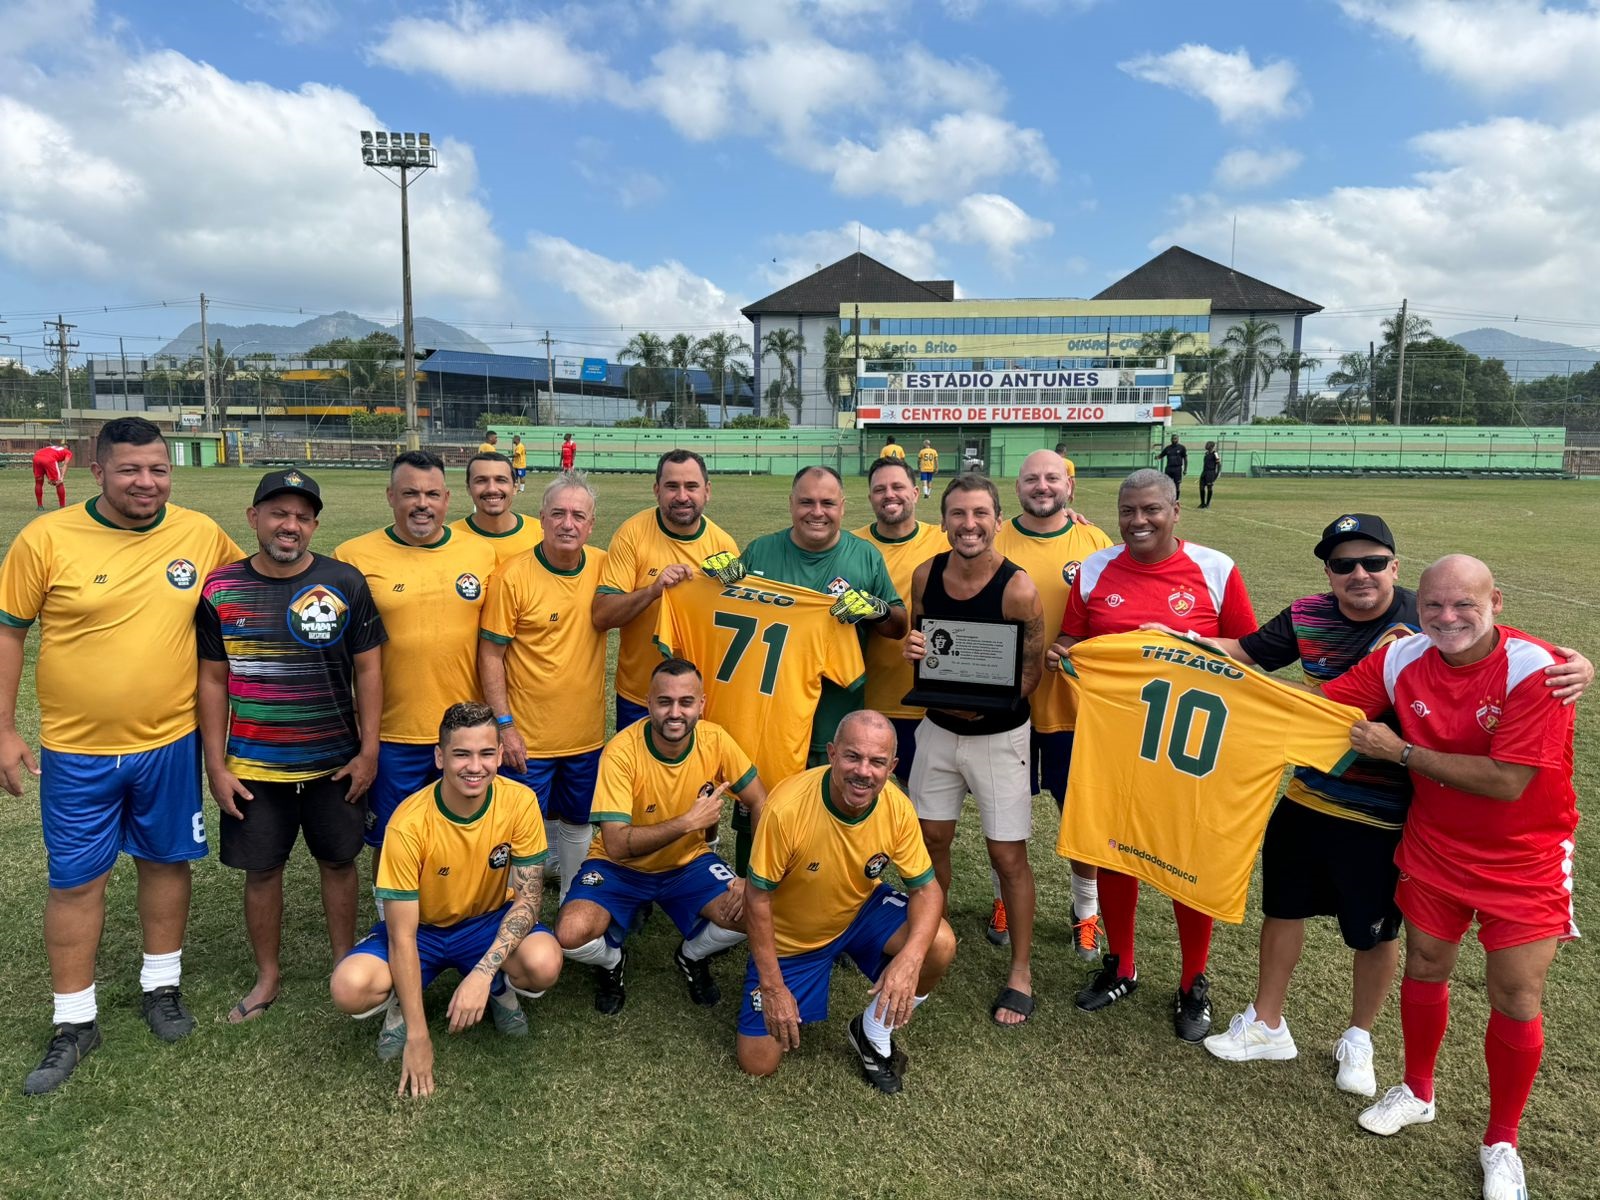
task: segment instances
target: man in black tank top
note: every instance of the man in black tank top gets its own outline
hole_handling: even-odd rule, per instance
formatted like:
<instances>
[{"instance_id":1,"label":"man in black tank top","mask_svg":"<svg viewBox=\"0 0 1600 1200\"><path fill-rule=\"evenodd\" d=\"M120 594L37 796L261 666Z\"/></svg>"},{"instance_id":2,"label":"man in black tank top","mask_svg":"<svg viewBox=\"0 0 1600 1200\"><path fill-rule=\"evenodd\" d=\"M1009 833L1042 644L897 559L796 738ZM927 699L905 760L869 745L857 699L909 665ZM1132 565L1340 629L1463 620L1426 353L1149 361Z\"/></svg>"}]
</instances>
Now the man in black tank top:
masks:
<instances>
[{"instance_id":1,"label":"man in black tank top","mask_svg":"<svg viewBox=\"0 0 1600 1200\"><path fill-rule=\"evenodd\" d=\"M1011 962L1006 981L990 1011L997 1024L1018 1025L1034 1011L1030 958L1035 906L1034 881L1026 850L1033 815L1029 771L1031 726L1029 699L1042 677L1045 640L1040 596L1027 574L993 547L1001 515L998 492L988 477L965 473L951 480L941 499L942 525L953 549L918 566L913 577L913 615L968 620L1018 620L1024 623L1022 691L1009 710L982 712L930 709L917 730L918 753L908 785L943 894L950 895L951 848L962 805L969 791L977 802L991 862L998 876L1011 928ZM929 652L922 632L914 628L907 636L904 656L914 663Z\"/></svg>"}]
</instances>

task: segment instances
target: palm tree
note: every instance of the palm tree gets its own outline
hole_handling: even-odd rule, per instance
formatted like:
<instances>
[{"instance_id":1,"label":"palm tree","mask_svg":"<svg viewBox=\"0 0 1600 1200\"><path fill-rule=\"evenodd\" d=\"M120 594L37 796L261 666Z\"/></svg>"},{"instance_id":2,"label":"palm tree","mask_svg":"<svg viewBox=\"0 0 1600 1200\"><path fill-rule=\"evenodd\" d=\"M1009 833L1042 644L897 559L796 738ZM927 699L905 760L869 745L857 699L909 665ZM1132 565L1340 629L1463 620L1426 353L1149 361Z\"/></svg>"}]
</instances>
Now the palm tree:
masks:
<instances>
[{"instance_id":1,"label":"palm tree","mask_svg":"<svg viewBox=\"0 0 1600 1200\"><path fill-rule=\"evenodd\" d=\"M782 406L786 401L795 411L797 423L803 407L803 398L798 385L797 365L790 357L803 354L805 350L804 338L798 331L786 328L777 328L762 337L762 354L778 359L778 376L767 390L768 416L782 416Z\"/></svg>"},{"instance_id":2,"label":"palm tree","mask_svg":"<svg viewBox=\"0 0 1600 1200\"><path fill-rule=\"evenodd\" d=\"M1192 334L1181 332L1173 326L1164 329L1145 333L1141 336L1137 351L1138 358L1164 359L1196 344Z\"/></svg>"},{"instance_id":3,"label":"palm tree","mask_svg":"<svg viewBox=\"0 0 1600 1200\"><path fill-rule=\"evenodd\" d=\"M346 381L350 400L363 400L369 414L375 410L380 393L386 392L392 401L396 390L396 366L402 354L402 345L393 335L383 331L375 331L360 339L341 338L312 347L306 353L307 359L343 360L344 366L333 372L334 377Z\"/></svg>"},{"instance_id":4,"label":"palm tree","mask_svg":"<svg viewBox=\"0 0 1600 1200\"><path fill-rule=\"evenodd\" d=\"M1235 377L1239 386L1241 406L1239 421L1248 420L1255 396L1268 385L1277 365L1277 356L1286 349L1276 323L1249 316L1242 323L1229 327L1222 344L1236 361Z\"/></svg>"},{"instance_id":5,"label":"palm tree","mask_svg":"<svg viewBox=\"0 0 1600 1200\"><path fill-rule=\"evenodd\" d=\"M1203 424L1230 424L1238 418L1242 396L1237 361L1226 347L1217 346L1190 356L1183 384L1184 410L1193 414Z\"/></svg>"},{"instance_id":6,"label":"palm tree","mask_svg":"<svg viewBox=\"0 0 1600 1200\"><path fill-rule=\"evenodd\" d=\"M656 401L664 392L665 375L669 360L667 344L659 335L642 330L633 336L618 353L619 362L632 360L636 365L628 370L627 381L629 389L635 396L638 410L653 422L656 416L655 409Z\"/></svg>"},{"instance_id":7,"label":"palm tree","mask_svg":"<svg viewBox=\"0 0 1600 1200\"><path fill-rule=\"evenodd\" d=\"M1276 368L1289 374L1290 380L1287 404L1292 406L1298 397L1300 373L1305 372L1308 376L1322 365L1321 360L1298 349L1291 349L1278 356Z\"/></svg>"},{"instance_id":8,"label":"palm tree","mask_svg":"<svg viewBox=\"0 0 1600 1200\"><path fill-rule=\"evenodd\" d=\"M1329 373L1326 381L1329 386L1341 388L1335 399L1342 414L1349 414L1346 419L1353 420L1359 417L1364 399L1374 420L1375 412L1373 393L1374 371L1374 355L1366 352L1352 351L1344 354L1340 357L1337 369Z\"/></svg>"},{"instance_id":9,"label":"palm tree","mask_svg":"<svg viewBox=\"0 0 1600 1200\"><path fill-rule=\"evenodd\" d=\"M857 340L841 333L838 329L830 327L824 331L824 387L835 413L839 411L845 389L844 380L849 377L851 396L855 391L855 361Z\"/></svg>"},{"instance_id":10,"label":"palm tree","mask_svg":"<svg viewBox=\"0 0 1600 1200\"><path fill-rule=\"evenodd\" d=\"M748 379L748 373L737 359L752 352L752 348L741 335L718 330L698 342L695 360L714 381L720 401L721 425L725 427L727 422L727 403L726 384L731 373L736 387L743 377Z\"/></svg>"}]
</instances>

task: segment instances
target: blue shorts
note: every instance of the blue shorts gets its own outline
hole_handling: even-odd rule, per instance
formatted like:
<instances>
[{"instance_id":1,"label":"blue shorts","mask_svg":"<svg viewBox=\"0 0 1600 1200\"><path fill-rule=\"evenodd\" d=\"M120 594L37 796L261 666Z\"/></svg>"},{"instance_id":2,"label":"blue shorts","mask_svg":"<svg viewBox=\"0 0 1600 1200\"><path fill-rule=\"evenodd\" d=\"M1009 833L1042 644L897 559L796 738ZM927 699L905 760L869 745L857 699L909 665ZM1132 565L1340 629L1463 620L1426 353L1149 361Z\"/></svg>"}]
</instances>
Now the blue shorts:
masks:
<instances>
[{"instance_id":1,"label":"blue shorts","mask_svg":"<svg viewBox=\"0 0 1600 1200\"><path fill-rule=\"evenodd\" d=\"M441 773L435 761L435 746L380 741L376 774L369 790L365 843L373 848L381 846L388 821L403 801L416 792L440 778Z\"/></svg>"},{"instance_id":2,"label":"blue shorts","mask_svg":"<svg viewBox=\"0 0 1600 1200\"><path fill-rule=\"evenodd\" d=\"M638 704L618 693L615 699L615 728L618 733L648 716L647 708Z\"/></svg>"},{"instance_id":3,"label":"blue shorts","mask_svg":"<svg viewBox=\"0 0 1600 1200\"><path fill-rule=\"evenodd\" d=\"M904 786L909 782L916 752L916 733L921 718L907 718L889 717L897 736L897 764L894 773Z\"/></svg>"},{"instance_id":4,"label":"blue shorts","mask_svg":"<svg viewBox=\"0 0 1600 1200\"><path fill-rule=\"evenodd\" d=\"M680 867L660 872L642 872L604 860L586 859L568 892L567 903L582 899L602 906L613 918L605 936L610 945L621 946L638 910L651 902L659 905L687 940L699 933L706 923L700 911L724 894L737 876L718 855L709 852Z\"/></svg>"},{"instance_id":5,"label":"blue shorts","mask_svg":"<svg viewBox=\"0 0 1600 1200\"><path fill-rule=\"evenodd\" d=\"M514 479L519 482L525 479L528 472L526 468L518 468L514 467L513 470Z\"/></svg>"},{"instance_id":6,"label":"blue shorts","mask_svg":"<svg viewBox=\"0 0 1600 1200\"><path fill-rule=\"evenodd\" d=\"M830 943L815 950L778 959L783 982L795 998L802 1025L825 1020L828 1014L829 988L833 963L847 953L864 975L875 981L889 961L882 948L908 920L906 896L880 883L844 932ZM738 1024L738 1034L746 1036L764 1036L768 1033L759 1006L759 977L753 956L748 963Z\"/></svg>"},{"instance_id":7,"label":"blue shorts","mask_svg":"<svg viewBox=\"0 0 1600 1200\"><path fill-rule=\"evenodd\" d=\"M601 750L596 749L574 755L545 759L527 758L525 773L518 774L502 768L499 775L523 783L536 793L544 819L557 820L574 825L589 824Z\"/></svg>"},{"instance_id":8,"label":"blue shorts","mask_svg":"<svg viewBox=\"0 0 1600 1200\"><path fill-rule=\"evenodd\" d=\"M1054 798L1059 810L1063 809L1074 742L1074 731L1044 732L1033 730L1031 743L1030 786L1033 794L1037 795L1043 790L1048 790Z\"/></svg>"},{"instance_id":9,"label":"blue shorts","mask_svg":"<svg viewBox=\"0 0 1600 1200\"><path fill-rule=\"evenodd\" d=\"M447 927L418 924L417 945L424 990L446 969L455 969L462 977L471 972L482 959L497 938L500 926L511 905L509 901L501 908ZM371 955L385 962L389 961L388 929L385 921L378 921L367 936L355 946L350 953ZM536 924L528 936L551 932L542 922ZM498 993L501 986L501 973L497 972L494 990Z\"/></svg>"},{"instance_id":10,"label":"blue shorts","mask_svg":"<svg viewBox=\"0 0 1600 1200\"><path fill-rule=\"evenodd\" d=\"M165 746L125 755L85 755L42 749L40 755L42 832L48 860L48 884L63 890L90 882L111 871L120 852L145 861L171 863L201 858L208 854L200 782L200 745L198 733L192 732Z\"/></svg>"},{"instance_id":11,"label":"blue shorts","mask_svg":"<svg viewBox=\"0 0 1600 1200\"><path fill-rule=\"evenodd\" d=\"M920 478L922 483L926 484L930 483L934 477L934 473L925 471L920 473Z\"/></svg>"}]
</instances>

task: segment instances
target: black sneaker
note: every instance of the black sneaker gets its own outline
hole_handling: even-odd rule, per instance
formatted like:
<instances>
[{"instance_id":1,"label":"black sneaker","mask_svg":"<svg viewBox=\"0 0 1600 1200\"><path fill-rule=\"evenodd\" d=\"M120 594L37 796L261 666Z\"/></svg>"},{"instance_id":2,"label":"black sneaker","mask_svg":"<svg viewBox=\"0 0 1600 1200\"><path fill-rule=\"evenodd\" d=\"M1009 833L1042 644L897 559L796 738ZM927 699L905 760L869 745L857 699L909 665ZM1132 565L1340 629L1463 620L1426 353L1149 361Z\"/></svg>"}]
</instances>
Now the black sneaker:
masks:
<instances>
[{"instance_id":1,"label":"black sneaker","mask_svg":"<svg viewBox=\"0 0 1600 1200\"><path fill-rule=\"evenodd\" d=\"M192 1033L195 1027L195 1020L182 1001L180 988L176 985L167 985L142 994L142 1009L144 1017L151 1030L158 1038L169 1043L178 1041Z\"/></svg>"},{"instance_id":2,"label":"black sneaker","mask_svg":"<svg viewBox=\"0 0 1600 1200\"><path fill-rule=\"evenodd\" d=\"M84 1057L101 1044L101 1034L96 1020L85 1023L64 1023L56 1026L43 1058L38 1067L28 1074L23 1085L23 1094L31 1096L46 1094L61 1086L70 1076Z\"/></svg>"},{"instance_id":3,"label":"black sneaker","mask_svg":"<svg viewBox=\"0 0 1600 1200\"><path fill-rule=\"evenodd\" d=\"M1078 1009L1087 1012L1095 1012L1107 1007L1131 994L1138 986L1137 971L1130 978L1120 975L1119 955L1108 953L1102 958L1102 966L1089 983L1077 993L1075 1004Z\"/></svg>"},{"instance_id":4,"label":"black sneaker","mask_svg":"<svg viewBox=\"0 0 1600 1200\"><path fill-rule=\"evenodd\" d=\"M715 1006L721 999L720 989L711 973L709 962L705 960L691 960L684 954L685 944L681 942L674 952L674 961L686 979L689 997L694 1004L705 1007Z\"/></svg>"},{"instance_id":5,"label":"black sneaker","mask_svg":"<svg viewBox=\"0 0 1600 1200\"><path fill-rule=\"evenodd\" d=\"M858 1014L849 1024L847 1032L848 1040L858 1056L863 1075L867 1082L883 1094L898 1094L902 1089L902 1073L906 1060L903 1055L897 1055L891 1048L891 1054L887 1056L880 1054L865 1036L863 1015Z\"/></svg>"},{"instance_id":6,"label":"black sneaker","mask_svg":"<svg viewBox=\"0 0 1600 1200\"><path fill-rule=\"evenodd\" d=\"M621 956L615 966L609 969L601 967L593 968L596 988L594 1004L596 1011L605 1015L619 1014L626 1002L624 979L627 957L626 947L620 950Z\"/></svg>"},{"instance_id":7,"label":"black sneaker","mask_svg":"<svg viewBox=\"0 0 1600 1200\"><path fill-rule=\"evenodd\" d=\"M1174 1013L1174 1029L1177 1037L1187 1042L1197 1043L1207 1036L1212 1027L1212 1011L1209 999L1209 984L1204 972L1196 976L1190 990L1177 990Z\"/></svg>"}]
</instances>

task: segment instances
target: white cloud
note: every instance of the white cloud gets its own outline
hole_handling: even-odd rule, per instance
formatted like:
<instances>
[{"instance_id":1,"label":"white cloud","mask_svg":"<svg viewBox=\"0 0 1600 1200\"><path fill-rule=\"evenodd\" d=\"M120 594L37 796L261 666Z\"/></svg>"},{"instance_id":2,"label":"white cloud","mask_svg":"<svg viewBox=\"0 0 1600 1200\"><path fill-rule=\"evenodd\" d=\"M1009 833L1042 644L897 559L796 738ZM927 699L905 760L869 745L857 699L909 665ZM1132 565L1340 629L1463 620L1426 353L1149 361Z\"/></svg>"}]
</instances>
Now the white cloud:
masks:
<instances>
[{"instance_id":1,"label":"white cloud","mask_svg":"<svg viewBox=\"0 0 1600 1200\"><path fill-rule=\"evenodd\" d=\"M785 286L856 251L858 244L865 254L914 279L936 278L940 270L936 250L932 242L921 233L897 228L882 230L848 221L838 228L775 236L770 242L777 253L775 260L762 266L761 275L774 288Z\"/></svg>"},{"instance_id":2,"label":"white cloud","mask_svg":"<svg viewBox=\"0 0 1600 1200\"><path fill-rule=\"evenodd\" d=\"M1293 171L1304 159L1298 151L1287 149L1260 151L1248 148L1239 148L1226 153L1214 169L1213 178L1219 187L1230 190L1243 190L1267 186Z\"/></svg>"},{"instance_id":3,"label":"white cloud","mask_svg":"<svg viewBox=\"0 0 1600 1200\"><path fill-rule=\"evenodd\" d=\"M1299 77L1293 65L1281 59L1255 66L1245 48L1227 54L1207 45L1187 43L1163 55L1145 54L1118 64L1120 69L1135 78L1173 88L1213 104L1223 123L1245 123L1294 115L1303 105L1296 92Z\"/></svg>"},{"instance_id":4,"label":"white cloud","mask_svg":"<svg viewBox=\"0 0 1600 1200\"><path fill-rule=\"evenodd\" d=\"M1019 173L1029 174L1047 183L1055 178L1056 165L1039 130L1021 128L1002 118L974 113L947 115L936 120L927 131L907 124L885 131L876 147L842 138L830 153L836 189L847 195L884 194L912 204L968 192L987 179Z\"/></svg>"},{"instance_id":5,"label":"white cloud","mask_svg":"<svg viewBox=\"0 0 1600 1200\"><path fill-rule=\"evenodd\" d=\"M560 237L535 233L528 237L528 260L534 276L569 293L593 316L627 329L718 325L742 321L735 304L723 289L675 260L641 268L627 262L610 259Z\"/></svg>"},{"instance_id":6,"label":"white cloud","mask_svg":"<svg viewBox=\"0 0 1600 1200\"><path fill-rule=\"evenodd\" d=\"M313 42L326 37L338 25L338 15L329 0L241 0L247 11L273 21L278 27L282 40L294 44Z\"/></svg>"},{"instance_id":7,"label":"white cloud","mask_svg":"<svg viewBox=\"0 0 1600 1200\"><path fill-rule=\"evenodd\" d=\"M1051 236L1055 227L1049 222L1031 217L1007 197L992 193L977 193L965 197L949 210L939 214L922 229L921 233L949 241L981 245L986 248L994 264L1004 270L1015 264L1019 248L1027 243Z\"/></svg>"},{"instance_id":8,"label":"white cloud","mask_svg":"<svg viewBox=\"0 0 1600 1200\"><path fill-rule=\"evenodd\" d=\"M563 27L549 18L513 18L500 21L485 20L474 6L462 8L454 21L410 16L396 20L368 53L376 62L406 72L436 75L463 91L589 99L596 94L624 95L628 90L623 79L608 67L602 57L573 45Z\"/></svg>"},{"instance_id":9,"label":"white cloud","mask_svg":"<svg viewBox=\"0 0 1600 1200\"><path fill-rule=\"evenodd\" d=\"M651 61L655 71L638 85L636 94L638 102L656 111L683 136L693 141L709 141L724 135L735 124L736 96L730 60L722 51L675 43L657 53Z\"/></svg>"},{"instance_id":10,"label":"white cloud","mask_svg":"<svg viewBox=\"0 0 1600 1200\"><path fill-rule=\"evenodd\" d=\"M1345 13L1411 45L1425 66L1431 70L1488 95L1500 95L1528 89L1554 88L1590 99L1600 96L1600 75L1594 68L1600 60L1600 11L1561 7L1531 0L1339 0Z\"/></svg>"}]
</instances>

